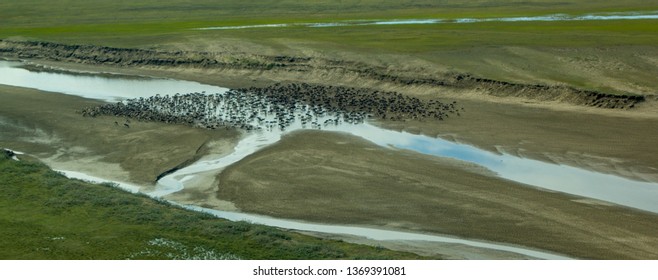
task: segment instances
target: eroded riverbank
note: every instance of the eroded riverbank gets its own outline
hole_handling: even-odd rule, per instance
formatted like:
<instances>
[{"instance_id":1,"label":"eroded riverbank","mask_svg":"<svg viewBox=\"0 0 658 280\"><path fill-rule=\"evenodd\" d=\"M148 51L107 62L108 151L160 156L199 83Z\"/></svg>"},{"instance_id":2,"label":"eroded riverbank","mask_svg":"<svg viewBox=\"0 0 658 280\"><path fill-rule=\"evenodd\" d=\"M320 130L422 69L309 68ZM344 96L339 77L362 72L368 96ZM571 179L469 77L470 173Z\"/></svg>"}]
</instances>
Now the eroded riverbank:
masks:
<instances>
[{"instance_id":1,"label":"eroded riverbank","mask_svg":"<svg viewBox=\"0 0 658 280\"><path fill-rule=\"evenodd\" d=\"M480 77L465 73L457 73L427 74L423 72L413 73L391 73L388 68L366 65L353 61L336 60L318 57L278 56L256 55L241 53L218 53L191 51L172 51L145 49L115 48L97 46L60 44L58 43L0 40L0 55L18 59L45 60L114 67L142 67L153 70L169 67L186 68L189 72L199 68L205 71L217 71L234 76L250 75L256 72L259 80L272 74L271 79L275 81L290 79L301 81L321 81L331 77L337 85L347 80L360 84L383 84L389 87L422 87L463 93L474 90L486 96L507 97L535 101L549 101L587 107L615 109L627 109L632 108L648 99L644 93L612 93L578 88L562 85L528 84L496 80Z\"/></svg>"}]
</instances>

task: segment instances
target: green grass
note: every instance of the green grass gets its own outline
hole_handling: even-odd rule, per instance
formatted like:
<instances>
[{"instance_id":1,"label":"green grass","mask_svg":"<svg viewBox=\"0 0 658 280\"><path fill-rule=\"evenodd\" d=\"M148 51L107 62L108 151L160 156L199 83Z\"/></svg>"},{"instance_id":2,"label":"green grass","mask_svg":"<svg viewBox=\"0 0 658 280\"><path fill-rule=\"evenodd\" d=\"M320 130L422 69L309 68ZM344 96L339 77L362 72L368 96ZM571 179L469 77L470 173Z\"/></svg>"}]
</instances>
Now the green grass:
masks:
<instances>
[{"instance_id":1,"label":"green grass","mask_svg":"<svg viewBox=\"0 0 658 280\"><path fill-rule=\"evenodd\" d=\"M606 0L596 1L574 0L555 1L549 0L476 0L468 1L442 0L371 0L349 1L309 0L302 1L284 0L267 0L253 1L225 0L221 1L209 0L185 1L171 0L108 1L60 0L55 5L52 1L38 0L26 0L24 1L3 1L0 5L0 15L4 22L12 25L35 26L52 23L67 24L160 22L165 21L172 22L189 20L216 21L234 21L251 22L279 20L338 19L410 17L492 16L551 13L559 12L578 13L658 9L658 4L654 1L638 0L620 1Z\"/></svg>"},{"instance_id":2,"label":"green grass","mask_svg":"<svg viewBox=\"0 0 658 280\"><path fill-rule=\"evenodd\" d=\"M272 42L290 40L312 42L322 45L329 43L336 48L370 50L374 49L397 53L420 53L465 47L508 46L541 46L546 47L587 46L646 45L658 45L658 24L651 20L641 21L618 20L614 21L586 22L582 21L554 22L506 22L459 24L398 25L394 26L358 26L335 28L318 28L309 30L309 28L261 29L219 30L204 31L203 34L210 37L219 36L242 38L258 38L260 42L271 40Z\"/></svg>"},{"instance_id":3,"label":"green grass","mask_svg":"<svg viewBox=\"0 0 658 280\"><path fill-rule=\"evenodd\" d=\"M26 160L18 162L9 159L3 152L0 156L0 237L0 259L236 259L400 259L416 258L418 256L371 247L314 238L273 228L241 222L231 222L215 218L209 215L183 210L146 197L123 192L109 185L95 185L76 180L70 180L39 163Z\"/></svg>"},{"instance_id":4,"label":"green grass","mask_svg":"<svg viewBox=\"0 0 658 280\"><path fill-rule=\"evenodd\" d=\"M42 40L124 46L141 46L184 41L191 37L216 39L231 38L254 40L267 45L278 45L271 40L299 40L321 44L329 43L362 49L401 52L423 52L446 48L467 47L471 45L564 45L575 40L577 45L623 44L629 36L617 36L624 32L637 36L628 44L656 44L656 21L630 21L546 23L539 22L425 25L421 26L374 26L315 29L301 28L246 30L196 31L192 29L202 27L304 22L325 22L360 19L447 18L474 17L530 16L557 13L579 14L596 12L645 11L658 10L658 2L654 1L586 1L570 0L558 2L543 0L517 1L513 0L443 1L420 0L416 1L367 0L347 3L321 0L303 1L209 1L166 1L144 0L135 2L95 1L58 1L57 6L45 0L9 1L0 4L0 38L19 36ZM567 32L567 36L554 40L563 32Z\"/></svg>"},{"instance_id":5,"label":"green grass","mask_svg":"<svg viewBox=\"0 0 658 280\"><path fill-rule=\"evenodd\" d=\"M251 41L262 45L277 46L284 42L296 42L314 45L319 49L334 49L370 51L375 50L393 53L425 53L442 50L452 50L466 47L501 46L576 47L593 47L626 45L653 46L658 45L658 25L656 20L617 20L611 21L524 22L505 22L458 24L403 25L391 26L360 26L321 28L291 27L285 28L265 28L230 30L194 30L194 28L222 25L215 23L185 22L167 23L100 25L81 25L10 29L0 27L0 36L8 37L17 36L43 40L80 44L95 44L134 47L160 44L181 41L186 38L202 38L208 40L234 39Z\"/></svg>"}]
</instances>

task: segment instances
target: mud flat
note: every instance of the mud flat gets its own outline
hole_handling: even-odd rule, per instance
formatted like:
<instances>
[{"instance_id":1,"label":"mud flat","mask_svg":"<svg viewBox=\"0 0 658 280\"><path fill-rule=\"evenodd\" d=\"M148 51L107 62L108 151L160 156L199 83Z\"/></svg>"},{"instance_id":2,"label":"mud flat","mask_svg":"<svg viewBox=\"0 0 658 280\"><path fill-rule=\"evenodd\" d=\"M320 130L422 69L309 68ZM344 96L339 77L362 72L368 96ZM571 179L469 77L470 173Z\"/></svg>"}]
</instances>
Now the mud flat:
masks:
<instances>
[{"instance_id":1,"label":"mud flat","mask_svg":"<svg viewBox=\"0 0 658 280\"><path fill-rule=\"evenodd\" d=\"M483 100L459 100L459 104L466 109L460 116L438 124L417 121L399 122L376 122L383 127L440 137L458 142L467 143L494 152L501 152L561 164L576 166L599 172L618 175L637 180L658 181L658 146L651 144L658 135L658 114L644 114L634 115L612 112L595 112L585 109L575 112L568 109L562 110L548 109L527 104L521 105L494 103Z\"/></svg>"},{"instance_id":2,"label":"mud flat","mask_svg":"<svg viewBox=\"0 0 658 280\"><path fill-rule=\"evenodd\" d=\"M48 42L0 40L0 56L23 59L69 62L84 64L118 67L143 67L149 69L174 68L186 68L191 70L220 71L233 76L257 71L259 76L276 81L291 79L316 82L331 79L333 83L341 84L343 79L362 84L384 84L390 87L427 87L461 91L465 90L480 89L483 94L493 96L516 97L527 100L558 101L571 104L616 109L632 108L646 99L645 94L617 94L576 88L571 86L518 83L484 78L465 73L448 73L429 75L422 72L407 73L401 72L391 72L386 68L369 65L353 61L337 60L315 57L279 56L202 52L196 51L175 51L129 48L117 48L87 45L72 45Z\"/></svg>"},{"instance_id":3,"label":"mud flat","mask_svg":"<svg viewBox=\"0 0 658 280\"><path fill-rule=\"evenodd\" d=\"M366 224L384 227L448 234L469 238L524 245L583 258L654 258L658 240L655 236L656 215L558 193L544 191L497 178L474 165L381 148L354 137L316 132L303 132L285 137L280 143L260 151L228 168L219 176L218 198L233 202L239 210L272 216L340 224Z\"/></svg>"},{"instance_id":4,"label":"mud flat","mask_svg":"<svg viewBox=\"0 0 658 280\"><path fill-rule=\"evenodd\" d=\"M46 126L47 122L36 117L31 124L37 127L45 127L62 135L62 140L48 142L47 144L62 153L54 157L46 153L39 155L47 157L46 161L51 165L60 170L76 170L80 172L64 171L67 176L95 181L123 181L130 186L129 190L133 192L138 191L149 191L148 187L135 182L142 182L134 174L148 174L143 168L131 167L125 167L119 163L108 161L105 157L102 149L93 145L95 138L86 136L80 147L65 149L70 146L62 141L70 138L64 133L68 130L58 127ZM53 93L45 93L21 88L5 87L3 96L15 101L4 108L3 113L13 112L10 105L27 104L32 100L30 104L42 108L49 108L53 112L43 112L43 117L53 118L55 114L62 115L59 117L65 118L70 114L75 114L76 112L67 112L67 108L64 104L72 106L80 105L79 101L85 101L84 99ZM465 245L469 254L463 254L455 252L450 253L451 258L525 258L522 254L506 253L496 250L486 249ZM3 142L3 145L20 145L29 150L34 149L35 144L28 140L20 138L31 135L21 127L7 126L13 129L18 137L14 142ZM85 121L74 122L79 129L89 129L92 125L107 125L112 128L117 126L110 121L114 118L98 118L89 125L85 125ZM208 153L212 153L214 157L222 156L220 151L230 145L230 143L221 144L217 138L207 144ZM452 248L456 246L439 242L432 245L435 251L426 255L436 257L442 257L443 247ZM220 207L207 195L197 195L197 200L193 202L198 205ZM131 128L119 127L124 130L135 129L138 134L146 133L150 130L140 127L146 123L131 122ZM214 172L193 180L201 180L198 185L204 187L212 187L212 180L208 182L203 182L204 178L213 178ZM139 148L133 156L145 156L145 147L137 147ZM378 241L383 246L392 246L399 243L391 241ZM121 137L101 130L99 133L113 137ZM415 252L414 245L402 251ZM94 104L98 102L86 100L83 105ZM162 155L163 160L176 153ZM30 106L15 106L25 110ZM202 152L198 151L192 158L199 156ZM62 103L49 103L59 99ZM46 104L39 103L31 98L45 102ZM181 129L182 126L172 125L176 129ZM168 148L176 147L173 142ZM26 114L26 110L17 113ZM126 161L135 160L127 157ZM31 141L45 138L35 138ZM90 176L84 173L94 174ZM342 237L348 239L353 237ZM53 105L57 107L47 107Z\"/></svg>"},{"instance_id":5,"label":"mud flat","mask_svg":"<svg viewBox=\"0 0 658 280\"><path fill-rule=\"evenodd\" d=\"M487 89L478 90L471 87L483 86L477 83L465 82L468 87L461 89L412 84L404 86L381 82L375 83L353 78L342 72L323 77L323 83L350 84L359 87L363 86L393 90L412 96L430 99L458 100L466 112L460 117L451 119L447 122L381 122L385 127L447 138L495 151L501 149L509 153L560 163L586 167L597 171L616 174L636 179L655 181L658 168L658 148L650 142L657 136L655 132L658 121L658 103L649 95L645 101L637 103L632 109L602 109L595 106L577 105L567 102L551 101L552 96L560 96L559 90L548 92L548 99L534 100L522 96L529 95L544 96L530 87L517 97L501 95L493 96L481 93ZM83 71L124 73L133 75L142 74L194 80L212 84L229 85L233 87L246 87L254 85L271 85L275 76L284 82L302 78L317 79L306 71L273 71L227 69L221 70L199 66L201 68L133 65L129 67L117 67L111 63L97 63L93 61L82 64L40 61L60 69L78 69ZM341 64L326 61L326 67L337 67ZM312 60L312 65L323 65L321 61ZM295 61L292 66L305 62L291 59ZM56 43L53 48L65 47ZM597 102L604 102L606 98L599 98ZM69 50L79 55L80 50Z\"/></svg>"},{"instance_id":6,"label":"mud flat","mask_svg":"<svg viewBox=\"0 0 658 280\"><path fill-rule=\"evenodd\" d=\"M180 125L168 125L157 123L147 123L131 122L129 128L124 126L126 118L112 117L82 118L78 112L81 108L102 104L102 102L73 96L54 93L47 93L36 90L0 85L0 126L2 130L0 137L0 144L38 157L56 169L76 170L100 177L149 185L154 183L158 175L212 151L218 152L225 149L231 149L239 135L237 131L229 130L207 131Z\"/></svg>"},{"instance_id":7,"label":"mud flat","mask_svg":"<svg viewBox=\"0 0 658 280\"><path fill-rule=\"evenodd\" d=\"M212 172L191 180L196 187L193 192L181 192L182 201L191 201L202 206L259 213L267 215L342 224L364 224L380 227L432 232L527 246L587 258L656 258L646 248L655 248L655 240L650 237L655 215L608 205L599 201L537 190L503 180L474 165L388 150L348 137L332 142L332 137L304 134L303 140L287 140L238 162L218 177L220 198L207 199L216 195ZM68 163L57 169L79 170L100 177L111 174L120 181L153 181L152 177L188 164L205 155L227 153L232 142L231 130L178 130L181 126L136 122L114 117L91 118L87 124L73 116L80 108L97 106L98 102L68 97L55 102L56 96L39 98L39 92L4 86L7 98L13 100L2 108L6 126L18 136L30 135L39 141L8 139L9 147L24 151L35 148L40 141L46 157L56 164ZM145 146L154 141L152 158L136 153L143 160L155 163L158 152L167 155L165 163L157 162L155 170L144 171L139 161L129 158L116 162L108 160L105 155L113 148L94 143L100 139L100 135L120 138L131 145L138 143ZM440 129L443 122L408 122L385 122L400 125L402 129L412 129L429 134L422 129ZM499 116L481 124L485 146L500 140L486 138L493 133L487 122L507 119ZM479 108L471 103L463 113L483 117L481 113L496 106ZM613 221L629 215L634 226L616 227ZM576 240L587 245L555 240L563 230L569 232L571 240ZM53 100L42 108L53 110L43 112L26 105ZM541 122L519 119L519 126L528 129ZM580 140L596 140L597 134L606 131L603 126ZM135 134L130 142L120 137L135 132L142 137L150 135L143 143ZM173 148L160 140L170 138L169 134L184 138L174 141ZM82 143L66 146L68 150L50 148L52 143ZM92 125L98 135L77 134L77 129L91 129ZM125 155L140 151L127 146L119 147ZM533 111L510 107L530 116L542 116ZM597 231L606 232L599 238L585 238ZM552 128L543 135L560 134L559 130ZM622 236L632 239L627 243L614 241ZM303 183L308 181L316 183L315 190ZM401 204L399 199L407 195L413 196ZM37 128L32 131L25 129L27 123ZM621 132L625 118L618 118ZM349 193L355 190L363 190L359 196ZM555 145L559 146L575 139L567 139ZM308 147L309 143L319 143L321 147ZM282 201L276 196L290 194ZM260 197L254 188L267 194ZM291 188L303 188L287 191L281 185ZM66 127L75 122L83 126ZM438 226L435 221L450 221ZM93 162L116 164L102 166ZM468 132L453 135L457 139ZM525 134L511 134L515 137L525 137ZM232 189L234 194L221 194ZM546 160L556 160L544 154ZM556 125L564 120L556 118ZM451 183L444 186L444 178ZM385 201L392 196L396 201ZM251 172L239 173L246 168ZM445 176L436 176L443 171ZM656 174L648 171L643 174Z\"/></svg>"}]
</instances>

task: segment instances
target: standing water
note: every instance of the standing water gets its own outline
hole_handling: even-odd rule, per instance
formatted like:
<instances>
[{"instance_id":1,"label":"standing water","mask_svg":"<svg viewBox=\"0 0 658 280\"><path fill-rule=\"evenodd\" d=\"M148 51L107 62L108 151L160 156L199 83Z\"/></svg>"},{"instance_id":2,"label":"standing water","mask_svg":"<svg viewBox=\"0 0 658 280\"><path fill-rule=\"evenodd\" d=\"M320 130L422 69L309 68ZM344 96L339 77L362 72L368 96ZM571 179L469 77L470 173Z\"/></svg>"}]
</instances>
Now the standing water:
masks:
<instances>
[{"instance_id":1,"label":"standing water","mask_svg":"<svg viewBox=\"0 0 658 280\"><path fill-rule=\"evenodd\" d=\"M497 154L468 145L451 142L443 139L385 129L366 123L335 122L330 125L321 125L322 129L329 131L348 133L365 139L381 146L412 150L420 153L443 157L448 157L478 164L495 172L502 178L546 189L610 202L621 205L658 213L658 183L636 181L621 177L587 170L571 166L556 164L514 156L509 154ZM108 75L100 76L85 74L35 72L20 68L23 64L16 62L0 61L0 84L4 84L69 94L112 102L129 98L192 92L201 92L207 95L217 93L221 95L227 93L228 89L194 82L164 79L141 78L137 79ZM184 181L201 172L222 169L265 147L278 142L283 135L297 130L309 128L302 116L290 120L286 127L274 126L264 129L251 131L239 142L232 153L220 159L195 162L160 179L155 190L151 195L161 197L182 190L185 186ZM327 114L314 120L316 125L338 119L335 115ZM263 115L259 122L267 122L271 116Z\"/></svg>"},{"instance_id":2,"label":"standing water","mask_svg":"<svg viewBox=\"0 0 658 280\"><path fill-rule=\"evenodd\" d=\"M463 160L483 166L497 173L500 177L543 188L606 201L658 213L658 184L631 180L616 176L594 172L569 166L553 164L504 154L496 154L467 145L452 142L437 138L383 129L367 123L338 122L337 115L327 114L314 119L315 125L310 127L336 132L347 133L361 137L381 146L412 150L420 153ZM186 81L146 78L128 78L124 76L87 74L37 72L25 70L22 63L0 61L0 84L32 88L113 102L130 98L193 92L204 95L214 94L225 95L229 89ZM350 234L378 240L415 240L454 243L483 248L513 252L537 258L560 259L564 256L518 247L441 236L346 226L322 225L298 221L293 221L243 213L221 211L194 206L186 205L188 209L205 212L231 220L244 220L282 228L338 234ZM283 135L297 130L310 128L303 117L291 119L286 126L272 126L248 132L239 142L232 153L219 159L199 161L161 178L149 196L159 198L184 189L186 181L199 173L209 171L220 171L224 168L263 148L278 142ZM60 171L69 177L98 182L107 182L108 180L73 171ZM139 191L142 187L116 181L121 188L134 192ZM258 121L266 124L273 121L268 115L258 116Z\"/></svg>"}]
</instances>

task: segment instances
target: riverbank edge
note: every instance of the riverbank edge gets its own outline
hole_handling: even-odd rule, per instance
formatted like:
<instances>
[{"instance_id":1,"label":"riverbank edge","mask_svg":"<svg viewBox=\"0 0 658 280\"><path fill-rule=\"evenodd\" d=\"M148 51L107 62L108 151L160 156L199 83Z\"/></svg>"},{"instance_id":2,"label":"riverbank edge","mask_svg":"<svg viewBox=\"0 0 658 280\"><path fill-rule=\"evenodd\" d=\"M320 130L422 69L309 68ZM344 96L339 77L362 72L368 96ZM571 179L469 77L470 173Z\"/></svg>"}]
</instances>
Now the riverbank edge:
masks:
<instances>
[{"instance_id":1,"label":"riverbank edge","mask_svg":"<svg viewBox=\"0 0 658 280\"><path fill-rule=\"evenodd\" d=\"M365 246L323 238L312 237L289 230L215 218L205 213L190 210L169 202L127 192L110 183L96 184L67 178L28 154L19 154L19 160L13 159L0 147L1 184L6 195L1 196L0 202L6 206L0 219L3 234L1 259L47 260L52 259L207 259L429 259L418 255L371 246ZM152 240L169 240L176 247L153 246ZM260 242L273 246L264 248Z\"/></svg>"},{"instance_id":2,"label":"riverbank edge","mask_svg":"<svg viewBox=\"0 0 658 280\"><path fill-rule=\"evenodd\" d=\"M578 107L588 107L617 110L631 110L647 100L647 96L640 94L617 94L577 88L565 85L523 84L477 77L467 73L446 73L439 75L429 75L423 72L406 70L402 72L354 61L337 60L315 57L277 56L242 53L186 51L182 50L175 51L154 49L124 48L90 45L78 45L36 41L14 41L5 39L0 41L0 57L36 61L41 60L99 66L143 68L158 70L193 71L216 71L242 86L258 84L270 84L279 77L282 81L295 82L305 82L321 84L341 84L372 87L382 89L400 88L413 91L443 90L460 95L475 92L479 95L495 99L515 99L521 102L534 102L566 104Z\"/></svg>"}]
</instances>

